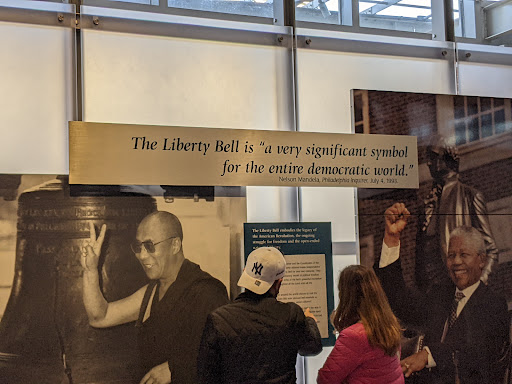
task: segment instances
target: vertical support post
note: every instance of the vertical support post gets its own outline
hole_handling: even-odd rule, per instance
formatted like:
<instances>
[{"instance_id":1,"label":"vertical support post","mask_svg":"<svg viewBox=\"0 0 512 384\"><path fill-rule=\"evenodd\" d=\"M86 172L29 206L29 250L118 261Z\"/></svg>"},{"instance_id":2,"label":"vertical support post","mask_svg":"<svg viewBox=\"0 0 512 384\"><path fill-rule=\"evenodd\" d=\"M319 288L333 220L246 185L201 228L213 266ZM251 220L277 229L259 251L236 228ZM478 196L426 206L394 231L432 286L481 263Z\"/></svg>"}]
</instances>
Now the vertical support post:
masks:
<instances>
[{"instance_id":1,"label":"vertical support post","mask_svg":"<svg viewBox=\"0 0 512 384\"><path fill-rule=\"evenodd\" d=\"M159 9L158 12L162 13L166 13L166 11L168 7L168 0L151 0L151 5L153 5L155 1L157 1L157 5Z\"/></svg>"},{"instance_id":2,"label":"vertical support post","mask_svg":"<svg viewBox=\"0 0 512 384\"><path fill-rule=\"evenodd\" d=\"M462 32L461 36L467 38L473 38L477 37L476 26L476 10L479 6L476 1L468 0L462 0L460 3L459 9L463 9L460 12L460 20L462 24Z\"/></svg>"},{"instance_id":3,"label":"vertical support post","mask_svg":"<svg viewBox=\"0 0 512 384\"><path fill-rule=\"evenodd\" d=\"M452 0L445 0L441 1L432 1L431 7L432 15L432 39L438 41L454 41L454 33L453 10Z\"/></svg>"},{"instance_id":4,"label":"vertical support post","mask_svg":"<svg viewBox=\"0 0 512 384\"><path fill-rule=\"evenodd\" d=\"M453 5L452 0L435 1L433 0L431 5L432 17L432 40L437 41L442 41L453 42L454 51L453 54L448 56L452 60L453 68L453 74L452 79L455 89L455 93L458 94L459 85L458 82L458 68L457 53L455 41L455 35L453 15Z\"/></svg>"},{"instance_id":5,"label":"vertical support post","mask_svg":"<svg viewBox=\"0 0 512 384\"><path fill-rule=\"evenodd\" d=\"M358 0L345 0L339 0L339 7L341 15L341 20L340 18L341 25L350 26L352 26L353 15L352 11L354 7L356 9L358 10ZM353 5L353 1L356 3L354 4Z\"/></svg>"},{"instance_id":6,"label":"vertical support post","mask_svg":"<svg viewBox=\"0 0 512 384\"><path fill-rule=\"evenodd\" d=\"M465 14L466 14L465 10L465 6L464 1L460 0L459 1L459 16L460 32L460 36L462 37L466 37L466 18Z\"/></svg>"},{"instance_id":7,"label":"vertical support post","mask_svg":"<svg viewBox=\"0 0 512 384\"><path fill-rule=\"evenodd\" d=\"M352 0L351 9L352 7L351 12L352 17L351 21L352 23L351 25L355 28L354 32L359 32L360 27L359 8L359 0ZM344 0L347 1L349 0Z\"/></svg>"},{"instance_id":8,"label":"vertical support post","mask_svg":"<svg viewBox=\"0 0 512 384\"><path fill-rule=\"evenodd\" d=\"M286 26L290 26L295 29L296 24L295 21L295 4L294 0L283 0L283 1L284 25ZM295 31L294 34L295 36Z\"/></svg>"},{"instance_id":9,"label":"vertical support post","mask_svg":"<svg viewBox=\"0 0 512 384\"><path fill-rule=\"evenodd\" d=\"M298 132L299 128L298 90L297 69L297 40L296 29L295 6L295 0L282 0L284 26L291 27L292 33L291 45L289 46L290 52L289 56L291 84L292 88L290 91L290 95L293 99L293 130ZM285 188L281 187L280 199L285 202L290 202L284 205L288 207L290 214L290 221L299 221L300 215L299 187ZM298 359L298 368L304 370L304 360ZM299 364L303 364L301 368L299 366Z\"/></svg>"},{"instance_id":10,"label":"vertical support post","mask_svg":"<svg viewBox=\"0 0 512 384\"><path fill-rule=\"evenodd\" d=\"M291 27L292 31L292 36L290 50L290 62L291 84L293 89L291 91L291 96L293 99L294 110L293 117L293 130L297 131L299 130L298 123L299 125L298 112L298 85L296 77L297 64L296 59L296 50L297 44L296 31L295 8L295 0L282 0L283 8L283 22L285 26Z\"/></svg>"},{"instance_id":11,"label":"vertical support post","mask_svg":"<svg viewBox=\"0 0 512 384\"><path fill-rule=\"evenodd\" d=\"M485 44L485 21L484 8L479 0L474 2L475 25L475 36L477 44Z\"/></svg>"},{"instance_id":12,"label":"vertical support post","mask_svg":"<svg viewBox=\"0 0 512 384\"><path fill-rule=\"evenodd\" d=\"M453 4L452 0L444 0L443 3L444 8L445 24L445 33L446 41L454 42L455 40L454 22L453 17Z\"/></svg>"},{"instance_id":13,"label":"vertical support post","mask_svg":"<svg viewBox=\"0 0 512 384\"><path fill-rule=\"evenodd\" d=\"M273 13L274 17L273 24L276 25L283 26L285 25L284 18L284 2L277 1L273 1Z\"/></svg>"},{"instance_id":14,"label":"vertical support post","mask_svg":"<svg viewBox=\"0 0 512 384\"><path fill-rule=\"evenodd\" d=\"M77 121L83 121L83 68L82 47L81 24L80 26L81 18L81 10L82 0L74 0L76 10L75 19L75 37L74 41L75 47L74 63L75 77L75 114L74 119Z\"/></svg>"}]
</instances>

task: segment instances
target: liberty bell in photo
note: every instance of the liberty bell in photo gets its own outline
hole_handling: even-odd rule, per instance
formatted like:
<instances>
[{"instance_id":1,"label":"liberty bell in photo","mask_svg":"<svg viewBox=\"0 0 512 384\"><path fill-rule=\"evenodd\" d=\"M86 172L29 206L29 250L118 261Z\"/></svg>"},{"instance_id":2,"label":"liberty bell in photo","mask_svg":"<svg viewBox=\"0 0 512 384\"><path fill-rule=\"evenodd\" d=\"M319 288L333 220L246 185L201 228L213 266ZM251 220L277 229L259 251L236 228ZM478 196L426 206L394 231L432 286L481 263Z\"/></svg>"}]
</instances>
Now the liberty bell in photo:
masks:
<instances>
[{"instance_id":1,"label":"liberty bell in photo","mask_svg":"<svg viewBox=\"0 0 512 384\"><path fill-rule=\"evenodd\" d=\"M155 199L147 194L122 192L119 186L84 186L76 196L70 188L67 176L61 176L56 179L23 192L18 199L16 247L14 277L9 300L0 324L0 381L4 384L122 384L138 383L138 360L135 327L133 323L106 329L95 329L89 325L83 302L82 285L81 249L90 235L89 226L92 221L98 232L102 224L107 224L107 230L99 263L101 291L108 302L127 297L148 282L139 263L130 250L130 243L135 237L137 226L141 219L156 209Z\"/></svg>"}]
</instances>

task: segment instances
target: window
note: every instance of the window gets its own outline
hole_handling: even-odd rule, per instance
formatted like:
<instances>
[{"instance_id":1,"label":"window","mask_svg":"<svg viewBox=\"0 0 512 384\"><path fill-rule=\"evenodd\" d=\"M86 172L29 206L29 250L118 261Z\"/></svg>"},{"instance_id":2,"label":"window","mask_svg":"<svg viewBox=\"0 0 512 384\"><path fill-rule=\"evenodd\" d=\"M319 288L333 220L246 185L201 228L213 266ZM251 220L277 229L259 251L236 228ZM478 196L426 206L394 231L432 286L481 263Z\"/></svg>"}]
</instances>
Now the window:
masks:
<instances>
[{"instance_id":1,"label":"window","mask_svg":"<svg viewBox=\"0 0 512 384\"><path fill-rule=\"evenodd\" d=\"M455 35L459 37L476 38L476 29L475 6L475 0L453 0L453 11L454 23Z\"/></svg>"},{"instance_id":2,"label":"window","mask_svg":"<svg viewBox=\"0 0 512 384\"><path fill-rule=\"evenodd\" d=\"M411 37L430 38L441 40L445 34L445 0L294 0L295 8L296 21L314 23L320 28L337 29L329 26L343 26L342 31L380 34L379 30L388 30L389 35L407 36ZM211 17L223 19L246 21L260 23L259 18L267 19L263 23L267 24L273 21L282 26L285 3L281 0L82 0L82 5L88 5L141 10L141 6L147 8L142 10L152 12L175 13L203 17ZM502 10L511 13L510 0L450 0L453 10L452 14L455 34L461 42L501 45L509 45L511 40L510 34L503 35L499 33L508 31L507 16L500 16L499 20L492 22L492 14L496 19ZM59 0L63 2L74 2L78 0ZM487 32L495 34L491 36L484 36ZM238 15L241 17L227 16L222 15ZM500 27L507 28L502 31ZM485 28L479 24L485 24Z\"/></svg>"},{"instance_id":3,"label":"window","mask_svg":"<svg viewBox=\"0 0 512 384\"><path fill-rule=\"evenodd\" d=\"M341 19L340 5L340 1L336 0L296 0L296 20L301 21L305 21L329 24L344 24ZM351 13L351 4L350 0L342 0L342 3L349 3L349 7L345 11Z\"/></svg>"},{"instance_id":4,"label":"window","mask_svg":"<svg viewBox=\"0 0 512 384\"><path fill-rule=\"evenodd\" d=\"M269 18L273 18L274 12L273 0L203 0L167 0L167 5L171 7L223 13L251 16L256 16Z\"/></svg>"},{"instance_id":5,"label":"window","mask_svg":"<svg viewBox=\"0 0 512 384\"><path fill-rule=\"evenodd\" d=\"M171 8L194 10L230 14L270 18L274 18L274 7L273 0L105 0L105 3L111 2L124 3L131 3L156 6L154 12L159 12L158 6L162 3ZM87 5L87 0L85 0L83 5Z\"/></svg>"},{"instance_id":6,"label":"window","mask_svg":"<svg viewBox=\"0 0 512 384\"><path fill-rule=\"evenodd\" d=\"M115 1L129 3L141 4L148 5L154 5L158 6L159 4L159 0L112 0L110 1Z\"/></svg>"},{"instance_id":7,"label":"window","mask_svg":"<svg viewBox=\"0 0 512 384\"><path fill-rule=\"evenodd\" d=\"M358 7L359 11L359 24L361 27L396 30L402 31L431 33L432 29L432 23L431 0L386 0L384 1L374 0L301 0L297 3L296 16L297 20L331 24L352 25L352 7Z\"/></svg>"},{"instance_id":8,"label":"window","mask_svg":"<svg viewBox=\"0 0 512 384\"><path fill-rule=\"evenodd\" d=\"M389 0L385 1L363 0L359 0L359 23L361 27L397 30L402 31L426 33L432 33L432 19L431 0Z\"/></svg>"},{"instance_id":9,"label":"window","mask_svg":"<svg viewBox=\"0 0 512 384\"><path fill-rule=\"evenodd\" d=\"M355 90L353 98L353 113L354 129L354 133L365 134L370 134L369 123L369 110L368 95L368 91L364 90Z\"/></svg>"},{"instance_id":10,"label":"window","mask_svg":"<svg viewBox=\"0 0 512 384\"><path fill-rule=\"evenodd\" d=\"M510 100L498 98L467 96L459 96L454 98L455 133L457 146L463 144L474 142L480 140L512 130L511 126L512 124L510 117Z\"/></svg>"}]
</instances>

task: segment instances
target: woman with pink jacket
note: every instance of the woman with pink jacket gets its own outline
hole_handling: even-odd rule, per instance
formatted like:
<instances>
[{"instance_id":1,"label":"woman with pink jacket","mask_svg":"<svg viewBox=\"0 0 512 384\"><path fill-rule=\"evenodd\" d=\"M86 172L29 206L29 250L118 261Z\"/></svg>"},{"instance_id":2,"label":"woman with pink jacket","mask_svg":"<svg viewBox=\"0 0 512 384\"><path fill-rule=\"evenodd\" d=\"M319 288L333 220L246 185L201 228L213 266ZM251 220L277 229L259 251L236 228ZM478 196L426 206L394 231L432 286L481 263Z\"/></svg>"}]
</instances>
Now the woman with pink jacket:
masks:
<instances>
[{"instance_id":1,"label":"woman with pink jacket","mask_svg":"<svg viewBox=\"0 0 512 384\"><path fill-rule=\"evenodd\" d=\"M322 368L318 372L317 384L404 384L404 378L400 364L400 341L401 331L398 321L392 312L385 294L376 275L372 269L359 265L354 265L346 268L340 273L338 286L339 292L339 304L332 317L333 324L339 335L333 349Z\"/></svg>"}]
</instances>

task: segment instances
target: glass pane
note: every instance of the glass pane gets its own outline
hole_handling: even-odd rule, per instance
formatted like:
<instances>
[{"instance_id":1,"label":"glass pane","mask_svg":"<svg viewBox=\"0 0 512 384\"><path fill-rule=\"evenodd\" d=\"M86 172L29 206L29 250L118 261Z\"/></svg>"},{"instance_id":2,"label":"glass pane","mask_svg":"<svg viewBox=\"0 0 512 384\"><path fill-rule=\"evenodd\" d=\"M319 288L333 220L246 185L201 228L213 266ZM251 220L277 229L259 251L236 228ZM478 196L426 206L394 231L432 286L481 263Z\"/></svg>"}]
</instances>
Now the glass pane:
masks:
<instances>
[{"instance_id":1,"label":"glass pane","mask_svg":"<svg viewBox=\"0 0 512 384\"><path fill-rule=\"evenodd\" d=\"M432 23L431 0L389 0L387 1L377 1L373 2L367 1L359 1L360 27L387 29L412 32L427 33L432 33Z\"/></svg>"},{"instance_id":2,"label":"glass pane","mask_svg":"<svg viewBox=\"0 0 512 384\"><path fill-rule=\"evenodd\" d=\"M430 9L419 8L411 7L406 7L395 5L393 5L377 13L380 15L393 16L397 16L405 18L412 18L425 17L431 15Z\"/></svg>"},{"instance_id":3,"label":"glass pane","mask_svg":"<svg viewBox=\"0 0 512 384\"><path fill-rule=\"evenodd\" d=\"M431 1L429 0L403 0L398 3L401 5L410 5L415 6L426 7L430 8L431 4Z\"/></svg>"},{"instance_id":4,"label":"glass pane","mask_svg":"<svg viewBox=\"0 0 512 384\"><path fill-rule=\"evenodd\" d=\"M454 11L453 14L454 25L455 35L459 37L462 36L462 28L460 20L460 15L458 11Z\"/></svg>"},{"instance_id":5,"label":"glass pane","mask_svg":"<svg viewBox=\"0 0 512 384\"><path fill-rule=\"evenodd\" d=\"M496 134L502 133L506 131L505 116L505 111L503 110L499 110L494 113L495 127Z\"/></svg>"},{"instance_id":6,"label":"glass pane","mask_svg":"<svg viewBox=\"0 0 512 384\"><path fill-rule=\"evenodd\" d=\"M496 108L500 107L504 105L504 99L500 98L495 98L494 101L494 107Z\"/></svg>"},{"instance_id":7,"label":"glass pane","mask_svg":"<svg viewBox=\"0 0 512 384\"><path fill-rule=\"evenodd\" d=\"M492 135L493 134L492 123L492 115L493 114L489 113L488 114L482 115L481 120L482 118L482 138L488 137Z\"/></svg>"},{"instance_id":8,"label":"glass pane","mask_svg":"<svg viewBox=\"0 0 512 384\"><path fill-rule=\"evenodd\" d=\"M481 97L483 98L480 98L481 111L483 112L488 110L491 109L491 98L487 98Z\"/></svg>"},{"instance_id":9,"label":"glass pane","mask_svg":"<svg viewBox=\"0 0 512 384\"><path fill-rule=\"evenodd\" d=\"M474 115L478 114L478 98L476 97L467 97L467 112L468 116Z\"/></svg>"},{"instance_id":10,"label":"glass pane","mask_svg":"<svg viewBox=\"0 0 512 384\"><path fill-rule=\"evenodd\" d=\"M465 98L460 96L455 96L454 99L454 115L456 119L464 118L465 116L465 109L464 102Z\"/></svg>"},{"instance_id":11,"label":"glass pane","mask_svg":"<svg viewBox=\"0 0 512 384\"><path fill-rule=\"evenodd\" d=\"M472 119L471 120L468 125L468 136L469 142L479 140L479 119L480 118L476 117Z\"/></svg>"},{"instance_id":12,"label":"glass pane","mask_svg":"<svg viewBox=\"0 0 512 384\"><path fill-rule=\"evenodd\" d=\"M132 3L150 5L159 5L159 0L109 0L111 1L115 1L127 3Z\"/></svg>"},{"instance_id":13,"label":"glass pane","mask_svg":"<svg viewBox=\"0 0 512 384\"><path fill-rule=\"evenodd\" d=\"M456 146L457 145L466 144L466 127L464 121L455 124Z\"/></svg>"},{"instance_id":14,"label":"glass pane","mask_svg":"<svg viewBox=\"0 0 512 384\"><path fill-rule=\"evenodd\" d=\"M366 10L372 7L372 6L376 4L374 3L362 1L359 1L359 13L361 13Z\"/></svg>"},{"instance_id":15,"label":"glass pane","mask_svg":"<svg viewBox=\"0 0 512 384\"><path fill-rule=\"evenodd\" d=\"M476 25L475 0L453 0L453 17L455 30L455 34L457 37L476 38Z\"/></svg>"},{"instance_id":16,"label":"glass pane","mask_svg":"<svg viewBox=\"0 0 512 384\"><path fill-rule=\"evenodd\" d=\"M217 12L223 13L262 17L273 18L274 13L273 10L273 0L244 0L240 1L234 0L229 1L213 0L196 0L192 1L188 0L168 0L166 4L170 7L188 9Z\"/></svg>"},{"instance_id":17,"label":"glass pane","mask_svg":"<svg viewBox=\"0 0 512 384\"><path fill-rule=\"evenodd\" d=\"M329 24L340 24L340 19L339 0L295 0L296 8L296 20L322 23Z\"/></svg>"}]
</instances>

